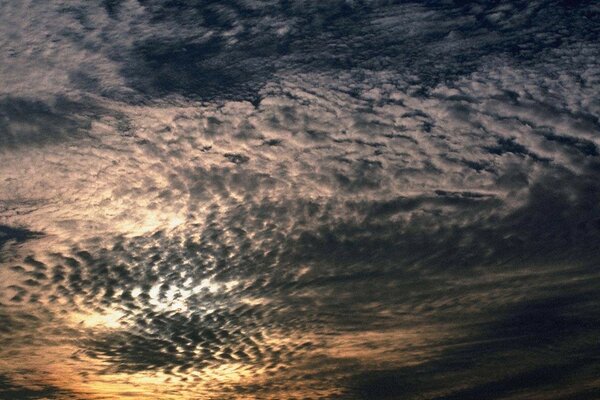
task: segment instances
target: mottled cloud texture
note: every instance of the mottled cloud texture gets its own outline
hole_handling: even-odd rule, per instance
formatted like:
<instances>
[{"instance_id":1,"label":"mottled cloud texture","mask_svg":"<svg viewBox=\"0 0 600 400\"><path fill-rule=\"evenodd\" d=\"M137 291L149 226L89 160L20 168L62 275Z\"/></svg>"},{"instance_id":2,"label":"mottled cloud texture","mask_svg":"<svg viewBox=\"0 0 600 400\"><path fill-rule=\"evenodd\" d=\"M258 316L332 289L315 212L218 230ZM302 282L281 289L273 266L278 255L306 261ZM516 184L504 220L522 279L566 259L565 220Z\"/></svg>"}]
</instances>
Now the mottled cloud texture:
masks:
<instances>
[{"instance_id":1,"label":"mottled cloud texture","mask_svg":"<svg viewBox=\"0 0 600 400\"><path fill-rule=\"evenodd\" d=\"M199 1L112 0L42 2L25 0L0 2L0 396L9 399L499 399L596 399L599 393L600 277L600 7L593 1L436 2L271 0Z\"/></svg>"}]
</instances>

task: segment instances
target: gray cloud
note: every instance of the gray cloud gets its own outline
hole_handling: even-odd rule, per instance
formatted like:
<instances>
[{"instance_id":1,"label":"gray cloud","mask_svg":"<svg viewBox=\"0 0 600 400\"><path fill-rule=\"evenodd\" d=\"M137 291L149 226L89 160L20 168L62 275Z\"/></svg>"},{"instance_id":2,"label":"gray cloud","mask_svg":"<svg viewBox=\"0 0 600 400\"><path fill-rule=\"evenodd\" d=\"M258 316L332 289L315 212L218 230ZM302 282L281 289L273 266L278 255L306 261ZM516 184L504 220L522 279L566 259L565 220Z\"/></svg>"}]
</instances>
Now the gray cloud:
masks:
<instances>
[{"instance_id":1,"label":"gray cloud","mask_svg":"<svg viewBox=\"0 0 600 400\"><path fill-rule=\"evenodd\" d=\"M8 377L1 375L0 378L0 395L8 399L39 399L53 397L51 398L64 399L75 399L76 397L73 393L69 393L69 391L50 385L45 385L34 387L22 386L18 384L13 384Z\"/></svg>"},{"instance_id":2,"label":"gray cloud","mask_svg":"<svg viewBox=\"0 0 600 400\"><path fill-rule=\"evenodd\" d=\"M14 241L18 243L38 237L41 235L39 232L34 232L23 228L0 225L0 247L6 243L12 241Z\"/></svg>"}]
</instances>

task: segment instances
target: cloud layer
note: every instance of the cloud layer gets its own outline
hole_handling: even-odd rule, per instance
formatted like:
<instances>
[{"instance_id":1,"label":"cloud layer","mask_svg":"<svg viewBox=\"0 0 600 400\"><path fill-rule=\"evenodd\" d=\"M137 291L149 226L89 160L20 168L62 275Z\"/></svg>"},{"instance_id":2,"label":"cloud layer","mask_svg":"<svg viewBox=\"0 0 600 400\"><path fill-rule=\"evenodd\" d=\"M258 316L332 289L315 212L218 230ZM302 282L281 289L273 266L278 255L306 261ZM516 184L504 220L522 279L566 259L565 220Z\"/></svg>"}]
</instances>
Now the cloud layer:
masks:
<instances>
[{"instance_id":1,"label":"cloud layer","mask_svg":"<svg viewBox=\"0 0 600 400\"><path fill-rule=\"evenodd\" d=\"M598 249L600 237L599 88L598 6L590 2L469 3L457 2L338 2L324 6L312 1L251 2L106 1L95 4L22 2L1 4L3 22L0 116L0 322L0 398L322 398L367 399L592 398L597 390Z\"/></svg>"}]
</instances>

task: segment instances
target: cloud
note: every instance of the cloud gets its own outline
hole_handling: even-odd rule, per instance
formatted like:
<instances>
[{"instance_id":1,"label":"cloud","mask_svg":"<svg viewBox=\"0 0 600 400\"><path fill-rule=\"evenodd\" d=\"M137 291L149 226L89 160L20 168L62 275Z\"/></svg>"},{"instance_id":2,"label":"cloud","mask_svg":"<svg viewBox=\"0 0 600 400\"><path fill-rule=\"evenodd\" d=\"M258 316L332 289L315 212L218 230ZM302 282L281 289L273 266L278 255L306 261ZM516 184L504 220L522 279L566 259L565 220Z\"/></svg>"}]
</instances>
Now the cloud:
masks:
<instances>
[{"instance_id":1,"label":"cloud","mask_svg":"<svg viewBox=\"0 0 600 400\"><path fill-rule=\"evenodd\" d=\"M70 140L80 140L86 138L91 128L92 122L107 112L97 105L85 100L76 101L61 97L53 98L47 101L45 100L7 97L0 100L0 147L4 152L9 151L17 147L31 147L48 145Z\"/></svg>"},{"instance_id":2,"label":"cloud","mask_svg":"<svg viewBox=\"0 0 600 400\"><path fill-rule=\"evenodd\" d=\"M445 3L335 2L205 2L106 1L96 4L10 4L2 15L20 24L0 24L7 33L1 48L15 47L0 71L6 82L0 102L2 157L0 165L0 241L4 245L0 273L0 358L35 367L24 375L38 386L24 389L12 381L21 372L2 364L6 391L34 397L63 386L79 395L106 388L105 396L144 396L154 389L191 397L356 398L470 398L527 395L543 397L555 389L563 396L585 395L594 384L593 358L574 359L593 347L598 251L600 224L598 172L598 46L593 39L597 7L586 2Z\"/></svg>"},{"instance_id":3,"label":"cloud","mask_svg":"<svg viewBox=\"0 0 600 400\"><path fill-rule=\"evenodd\" d=\"M555 48L592 45L596 36L597 9L586 1L568 5L555 1L518 2L510 5L450 2L437 4L370 1L335 1L324 6L312 0L291 2L268 1L259 3L235 1L226 5L202 2L130 1L107 1L96 4L64 3L45 5L30 2L5 6L4 18L24 25L6 24L3 46L11 51L4 59L5 93L23 92L40 93L68 91L98 94L133 102L146 102L156 96L182 95L203 100L220 99L258 101L260 89L283 73L312 73L356 71L391 71L416 78L428 87L469 75L494 58L506 57L527 67L541 57L551 57Z\"/></svg>"},{"instance_id":4,"label":"cloud","mask_svg":"<svg viewBox=\"0 0 600 400\"><path fill-rule=\"evenodd\" d=\"M593 320L597 317L584 312L591 299L585 294L576 294L560 297L550 295L540 301L510 306L501 311L499 317L489 322L481 321L468 331L468 337L443 345L441 354L423 363L396 369L384 369L362 372L350 376L345 398L373 398L380 399L404 397L409 398L419 395L434 399L451 399L504 398L519 394L590 398L590 393L584 388L578 387L577 382L590 379L593 374L594 358L587 356L587 347L593 343ZM517 364L510 360L514 351L520 352L521 358ZM508 362L512 365L511 369L502 368Z\"/></svg>"},{"instance_id":5,"label":"cloud","mask_svg":"<svg viewBox=\"0 0 600 400\"><path fill-rule=\"evenodd\" d=\"M75 399L76 397L73 393L51 385L45 385L32 387L19 385L20 384L13 384L9 378L3 375L0 375L0 394L6 398L25 399L38 399L51 397L58 399Z\"/></svg>"},{"instance_id":6,"label":"cloud","mask_svg":"<svg viewBox=\"0 0 600 400\"><path fill-rule=\"evenodd\" d=\"M38 232L33 232L26 229L15 227L8 226L4 225L0 225L0 246L3 246L6 242L14 241L18 243L38 237L39 237L40 233Z\"/></svg>"}]
</instances>

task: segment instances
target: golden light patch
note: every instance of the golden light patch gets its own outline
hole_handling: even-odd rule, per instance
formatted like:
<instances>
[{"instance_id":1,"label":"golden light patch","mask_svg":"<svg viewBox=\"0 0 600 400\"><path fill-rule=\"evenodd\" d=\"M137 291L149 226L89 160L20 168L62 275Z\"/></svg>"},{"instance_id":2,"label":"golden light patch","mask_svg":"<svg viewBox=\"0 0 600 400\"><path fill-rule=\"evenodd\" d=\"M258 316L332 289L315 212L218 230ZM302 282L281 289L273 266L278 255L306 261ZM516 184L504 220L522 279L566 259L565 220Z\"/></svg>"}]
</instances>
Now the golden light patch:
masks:
<instances>
[{"instance_id":1,"label":"golden light patch","mask_svg":"<svg viewBox=\"0 0 600 400\"><path fill-rule=\"evenodd\" d=\"M70 319L72 321L76 324L89 328L97 328L116 329L121 327L125 322L122 318L126 315L122 311L116 310L110 310L101 313L97 312L87 313L83 312L79 312L71 314Z\"/></svg>"}]
</instances>

